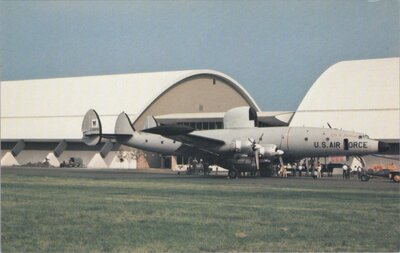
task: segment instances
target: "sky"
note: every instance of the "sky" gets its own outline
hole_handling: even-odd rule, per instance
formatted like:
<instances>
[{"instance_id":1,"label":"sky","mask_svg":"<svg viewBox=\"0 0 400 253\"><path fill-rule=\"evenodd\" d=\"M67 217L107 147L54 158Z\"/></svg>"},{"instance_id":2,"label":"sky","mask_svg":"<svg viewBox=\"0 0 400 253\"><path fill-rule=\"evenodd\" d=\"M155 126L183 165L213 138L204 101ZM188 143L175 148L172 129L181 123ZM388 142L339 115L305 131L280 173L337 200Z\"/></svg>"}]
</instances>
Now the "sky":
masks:
<instances>
[{"instance_id":1,"label":"sky","mask_svg":"<svg viewBox=\"0 0 400 253\"><path fill-rule=\"evenodd\" d=\"M359 0L345 1L320 0L238 1L96 1L4 1L0 3L1 80L17 80L130 73L152 72L197 69L212 69L225 73L240 83L250 94L263 111L295 110L316 79L330 66L340 61L349 60L394 57L400 56L400 0Z\"/></svg>"}]
</instances>

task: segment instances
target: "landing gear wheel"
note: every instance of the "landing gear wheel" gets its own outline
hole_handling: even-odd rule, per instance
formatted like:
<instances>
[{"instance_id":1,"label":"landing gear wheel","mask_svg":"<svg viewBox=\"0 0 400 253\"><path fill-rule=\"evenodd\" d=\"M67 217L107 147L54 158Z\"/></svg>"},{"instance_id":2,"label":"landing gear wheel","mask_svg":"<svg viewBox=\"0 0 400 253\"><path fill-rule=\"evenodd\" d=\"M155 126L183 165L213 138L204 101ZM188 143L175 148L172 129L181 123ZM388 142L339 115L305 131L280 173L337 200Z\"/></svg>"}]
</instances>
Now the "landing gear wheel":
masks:
<instances>
[{"instance_id":1,"label":"landing gear wheel","mask_svg":"<svg viewBox=\"0 0 400 253\"><path fill-rule=\"evenodd\" d=\"M239 172L235 169L231 169L233 170L229 170L228 174L229 178L234 178L238 177Z\"/></svg>"},{"instance_id":2,"label":"landing gear wheel","mask_svg":"<svg viewBox=\"0 0 400 253\"><path fill-rule=\"evenodd\" d=\"M266 168L261 168L260 171L260 176L263 177L270 177L274 174L273 173L272 169Z\"/></svg>"},{"instance_id":3,"label":"landing gear wheel","mask_svg":"<svg viewBox=\"0 0 400 253\"><path fill-rule=\"evenodd\" d=\"M361 181L365 181L364 182L369 180L371 178L367 175L361 175Z\"/></svg>"}]
</instances>

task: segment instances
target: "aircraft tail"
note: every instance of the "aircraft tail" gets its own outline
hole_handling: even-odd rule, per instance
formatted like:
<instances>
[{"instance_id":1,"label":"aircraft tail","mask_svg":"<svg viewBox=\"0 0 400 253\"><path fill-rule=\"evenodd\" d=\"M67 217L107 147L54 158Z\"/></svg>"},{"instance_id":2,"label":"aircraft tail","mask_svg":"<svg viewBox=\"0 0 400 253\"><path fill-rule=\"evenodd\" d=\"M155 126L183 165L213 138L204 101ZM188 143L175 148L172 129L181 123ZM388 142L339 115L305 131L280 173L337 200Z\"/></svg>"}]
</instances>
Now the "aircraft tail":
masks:
<instances>
[{"instance_id":1,"label":"aircraft tail","mask_svg":"<svg viewBox=\"0 0 400 253\"><path fill-rule=\"evenodd\" d=\"M113 134L102 133L102 127L100 119L96 111L92 109L85 114L82 124L83 141L86 145L93 146L99 144L102 138L111 139L117 139L117 141L123 141L128 138L134 135L135 131L127 114L123 112L119 115L116 121L115 128L115 133Z\"/></svg>"},{"instance_id":2,"label":"aircraft tail","mask_svg":"<svg viewBox=\"0 0 400 253\"><path fill-rule=\"evenodd\" d=\"M118 117L116 121L115 128L115 134L118 136L131 136L134 134L135 130L128 116L125 112L121 112Z\"/></svg>"},{"instance_id":3,"label":"aircraft tail","mask_svg":"<svg viewBox=\"0 0 400 253\"><path fill-rule=\"evenodd\" d=\"M85 144L91 146L97 145L101 140L102 136L102 128L100 119L96 111L92 109L90 109L85 115L82 124L82 131L83 135L82 139Z\"/></svg>"}]
</instances>

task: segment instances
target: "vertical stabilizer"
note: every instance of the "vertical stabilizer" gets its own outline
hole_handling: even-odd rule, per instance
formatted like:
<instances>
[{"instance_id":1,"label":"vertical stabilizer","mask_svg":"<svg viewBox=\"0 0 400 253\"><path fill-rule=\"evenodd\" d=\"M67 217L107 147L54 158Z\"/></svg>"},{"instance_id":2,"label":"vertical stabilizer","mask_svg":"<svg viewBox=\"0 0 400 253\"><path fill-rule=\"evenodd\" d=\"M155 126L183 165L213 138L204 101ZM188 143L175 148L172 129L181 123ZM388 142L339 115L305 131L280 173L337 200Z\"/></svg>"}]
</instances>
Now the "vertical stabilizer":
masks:
<instances>
[{"instance_id":1,"label":"vertical stabilizer","mask_svg":"<svg viewBox=\"0 0 400 253\"><path fill-rule=\"evenodd\" d=\"M96 111L92 109L85 114L82 124L83 142L88 145L91 146L97 145L101 140L102 134L102 128L100 119Z\"/></svg>"},{"instance_id":2,"label":"vertical stabilizer","mask_svg":"<svg viewBox=\"0 0 400 253\"><path fill-rule=\"evenodd\" d=\"M147 116L145 120L144 127L143 125L143 130L146 129L147 129L159 126L159 125L155 118L153 117L155 116Z\"/></svg>"},{"instance_id":3,"label":"vertical stabilizer","mask_svg":"<svg viewBox=\"0 0 400 253\"><path fill-rule=\"evenodd\" d=\"M123 113L120 113L116 121L115 128L115 134L118 135L133 135L133 134L135 131L131 122L128 116L125 112L121 112Z\"/></svg>"}]
</instances>

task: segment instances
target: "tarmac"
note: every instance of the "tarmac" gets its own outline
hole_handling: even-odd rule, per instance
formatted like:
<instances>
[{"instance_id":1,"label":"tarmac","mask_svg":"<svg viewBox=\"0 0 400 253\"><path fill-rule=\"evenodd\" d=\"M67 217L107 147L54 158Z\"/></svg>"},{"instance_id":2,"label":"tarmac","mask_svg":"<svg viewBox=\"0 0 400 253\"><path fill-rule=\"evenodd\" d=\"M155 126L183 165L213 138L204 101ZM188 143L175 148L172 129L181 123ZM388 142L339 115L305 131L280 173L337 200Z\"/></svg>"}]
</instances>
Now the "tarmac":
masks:
<instances>
[{"instance_id":1,"label":"tarmac","mask_svg":"<svg viewBox=\"0 0 400 253\"><path fill-rule=\"evenodd\" d=\"M367 190L382 189L400 191L400 184L395 183L387 178L376 177L364 183L356 177L345 180L341 176L324 177L316 179L309 177L290 176L286 178L278 177L252 177L248 176L235 179L228 179L226 173L217 175L213 174L205 176L203 175L190 175L182 174L178 175L177 172L169 169L94 169L82 168L54 168L32 167L20 167L15 166L11 167L1 167L1 174L11 174L31 176L66 177L94 179L125 180L158 179L172 179L181 178L183 183L187 180L196 180L200 183L241 184L258 184L277 187L291 187L313 185L323 185L324 187L343 188L359 188Z\"/></svg>"}]
</instances>

